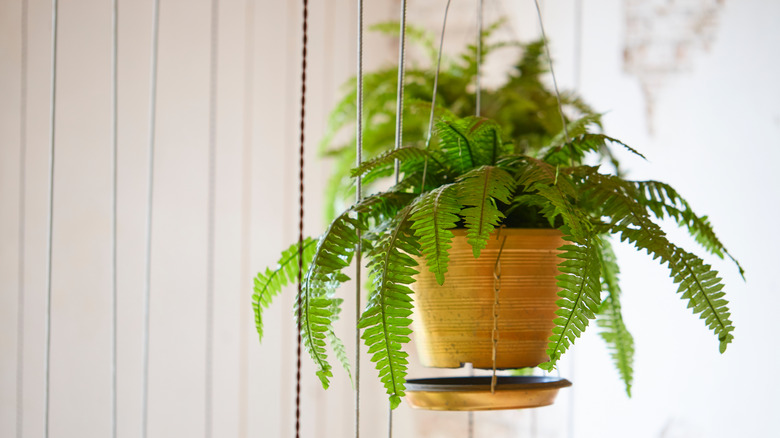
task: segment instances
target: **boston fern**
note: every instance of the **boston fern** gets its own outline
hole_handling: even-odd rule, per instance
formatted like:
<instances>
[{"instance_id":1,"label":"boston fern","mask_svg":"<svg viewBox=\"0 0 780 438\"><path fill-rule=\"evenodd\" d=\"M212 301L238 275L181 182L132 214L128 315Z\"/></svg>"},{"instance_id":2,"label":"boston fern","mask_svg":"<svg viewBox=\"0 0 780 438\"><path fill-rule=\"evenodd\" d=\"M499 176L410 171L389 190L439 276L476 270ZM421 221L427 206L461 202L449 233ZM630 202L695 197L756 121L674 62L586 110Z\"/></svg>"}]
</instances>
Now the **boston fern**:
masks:
<instances>
[{"instance_id":1,"label":"boston fern","mask_svg":"<svg viewBox=\"0 0 780 438\"><path fill-rule=\"evenodd\" d=\"M362 252L369 270L368 301L358 326L394 408L401 402L408 362L402 346L409 341L412 307L411 285L420 269L429 269L441 285L446 281L453 228L463 227L476 258L497 226L558 228L567 243L560 248L558 307L547 349L548 361L539 366L549 371L595 318L630 395L634 344L621 315L619 272L609 239L613 235L665 264L683 299L717 336L722 353L733 338L733 328L719 275L699 257L672 243L655 220L670 218L689 231L708 252L720 257L729 255L705 217L695 214L687 203L671 186L653 181L630 181L596 166L583 164L591 156L617 145L637 154L633 149L603 134L582 133L569 141L548 144L533 154L507 136L496 121L475 117L457 118L449 116L437 120L434 139L426 149L409 146L380 155L353 170L353 175L370 179L392 174L395 160L400 160L401 177L398 183L353 205L337 216L317 242L310 240L303 241L305 274L299 302L301 335L325 388L332 374L326 351L327 340L348 370L342 346L332 328L343 301L335 296L337 287L349 279L343 271L351 263L360 235ZM262 334L261 311L286 283L297 276L297 244L284 252L277 268L258 275L255 284L255 307L258 332Z\"/></svg>"},{"instance_id":2,"label":"boston fern","mask_svg":"<svg viewBox=\"0 0 780 438\"><path fill-rule=\"evenodd\" d=\"M333 112L322 148L337 161L326 196L327 217L332 220L323 235L303 241L303 280L295 311L304 347L315 362L317 376L327 389L332 373L327 344L345 369L350 371L343 344L333 329L344 301L336 296L338 286L349 280L344 271L350 265L358 247L369 271L368 301L357 325L394 408L404 394L408 362L403 347L409 341L413 302L411 285L421 268L430 270L440 285L446 282L454 228L464 228L475 257L479 257L496 227L560 229L566 242L560 252L557 309L546 352L550 360L538 366L549 371L595 319L629 395L633 379L634 341L621 315L619 270L611 244L612 236L661 261L678 287L679 296L718 338L721 353L733 339L733 327L719 274L696 255L672 243L656 221L670 219L689 232L704 250L720 258L729 257L742 274L742 268L718 239L707 217L697 215L675 189L658 181L625 180L611 149L616 146L643 158L637 151L616 139L602 134L600 117L574 95L561 94L565 117L561 118L555 94L545 87L541 77L546 71L542 42L520 45L524 53L503 85L481 92L481 117L473 117L475 96L470 86L476 73L476 47L470 45L459 57L444 58L437 92L436 123L432 140L426 141L433 75L429 68L410 67L406 72L403 147L393 150L395 114L396 67L365 74L364 145L366 161L354 169L354 138L338 145L335 141L354 124L355 100L354 84ZM263 338L263 311L283 288L298 279L299 247L296 243L283 252L277 266L260 273L255 280L253 303L258 333ZM354 195L354 178L360 176L369 191L374 191L392 177L398 160L401 175L397 183L337 212L334 206ZM411 28L407 36L435 61L436 49L426 33ZM507 44L483 44L483 57ZM379 31L397 31L397 24L378 25ZM499 25L489 27L486 37ZM585 164L607 162L609 166Z\"/></svg>"}]
</instances>

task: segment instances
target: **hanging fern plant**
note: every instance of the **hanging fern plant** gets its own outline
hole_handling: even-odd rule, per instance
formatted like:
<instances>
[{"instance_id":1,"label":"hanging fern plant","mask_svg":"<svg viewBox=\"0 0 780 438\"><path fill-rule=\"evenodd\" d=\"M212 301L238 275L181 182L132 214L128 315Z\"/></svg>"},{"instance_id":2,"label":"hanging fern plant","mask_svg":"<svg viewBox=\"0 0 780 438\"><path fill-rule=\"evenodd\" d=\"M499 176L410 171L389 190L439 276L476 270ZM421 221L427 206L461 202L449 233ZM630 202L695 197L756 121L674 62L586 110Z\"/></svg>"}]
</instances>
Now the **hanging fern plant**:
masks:
<instances>
[{"instance_id":1,"label":"hanging fern plant","mask_svg":"<svg viewBox=\"0 0 780 438\"><path fill-rule=\"evenodd\" d=\"M556 115L525 119L510 104L543 102L553 96L537 78L544 69L538 43L525 46L525 54L507 85L485 100L490 104L510 106L506 113L495 110L496 118L458 117L451 111L440 109L434 137L428 145L413 136L405 147L394 151L381 150L380 131L366 136L374 147L373 157L348 173L352 178L360 176L369 184L393 173L395 159L400 162L401 176L398 183L342 210L319 239L303 241L304 280L298 300L302 340L325 388L333 374L326 350L327 340L347 371L349 366L333 327L343 301L335 296L337 287L349 279L343 270L350 265L361 237L362 256L369 270L368 302L357 324L393 407L397 407L403 395L408 362L403 348L411 335L412 291L409 286L422 268L430 270L440 285L446 282L454 228L464 228L475 257L479 257L491 233L499 226L561 229L564 236L558 280L558 308L547 346L548 361L538 366L549 371L595 319L629 393L632 384L634 343L621 314L618 265L610 245L613 237L628 243L666 265L682 299L716 336L722 353L732 341L734 328L718 273L696 255L672 243L656 221L671 218L690 233L707 252L718 257L730 257L742 273L742 269L718 239L706 217L697 215L674 188L656 181L631 181L623 177L610 149L617 146L645 158L624 143L600 133L598 117L571 95L567 101L579 117L565 120L572 139L565 141L554 101L535 108ZM282 288L298 275L298 245L283 252L279 265L256 276L254 304L258 331L263 336L262 311ZM471 51L450 68L453 78L468 82ZM381 113L390 97L375 98L367 119ZM460 101L443 88L441 102L450 105ZM349 97L334 111L334 120L347 111ZM613 166L588 165L593 159L610 161ZM381 78L384 72L366 76L366 84Z\"/></svg>"}]
</instances>

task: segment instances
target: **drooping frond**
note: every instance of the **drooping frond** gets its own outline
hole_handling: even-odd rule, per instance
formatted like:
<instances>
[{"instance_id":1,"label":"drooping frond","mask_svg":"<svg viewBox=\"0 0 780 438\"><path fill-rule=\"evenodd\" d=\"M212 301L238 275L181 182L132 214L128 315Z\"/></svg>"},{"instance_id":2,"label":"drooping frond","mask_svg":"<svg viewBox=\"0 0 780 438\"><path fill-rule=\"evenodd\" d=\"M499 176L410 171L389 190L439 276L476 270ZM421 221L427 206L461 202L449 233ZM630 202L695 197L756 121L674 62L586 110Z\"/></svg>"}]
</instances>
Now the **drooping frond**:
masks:
<instances>
[{"instance_id":1,"label":"drooping frond","mask_svg":"<svg viewBox=\"0 0 780 438\"><path fill-rule=\"evenodd\" d=\"M266 268L265 272L259 272L254 280L253 307L257 332L261 342L263 337L263 325L262 314L263 308L268 308L273 298L280 293L281 289L291 283L297 281L299 264L299 245L296 243L283 252L274 269ZM315 251L317 240L309 237L303 241L303 271L307 270Z\"/></svg>"},{"instance_id":2,"label":"drooping frond","mask_svg":"<svg viewBox=\"0 0 780 438\"><path fill-rule=\"evenodd\" d=\"M643 205L656 217L660 219L667 217L672 218L680 226L684 226L699 244L712 254L722 258L727 255L734 263L744 279L744 270L739 263L728 251L716 235L712 226L706 216L698 216L692 209L687 201L673 188L667 184L656 181L634 181L630 183L635 186L638 196L637 200Z\"/></svg>"},{"instance_id":3,"label":"drooping frond","mask_svg":"<svg viewBox=\"0 0 780 438\"><path fill-rule=\"evenodd\" d=\"M559 317L554 320L555 325L552 330L553 334L549 338L547 353L549 361L538 366L550 372L555 367L556 363L588 326L589 320L594 319L601 301L600 294L600 264L598 250L598 239L590 234L584 238L578 238L570 235L563 238L571 243L559 248L565 252L558 256L565 259L558 266L560 273L557 285L562 289L557 293L560 298L556 303L559 308L555 313Z\"/></svg>"},{"instance_id":4,"label":"drooping frond","mask_svg":"<svg viewBox=\"0 0 780 438\"><path fill-rule=\"evenodd\" d=\"M458 213L461 207L455 188L452 184L442 186L423 196L414 209L411 218L413 222L411 227L420 244L422 252L426 259L428 268L436 277L438 283L443 284L448 267L449 257L448 252L450 248L453 235L450 229L455 228L459 218Z\"/></svg>"},{"instance_id":5,"label":"drooping frond","mask_svg":"<svg viewBox=\"0 0 780 438\"><path fill-rule=\"evenodd\" d=\"M734 328L730 319L730 313L722 291L723 285L714 270L697 256L678 247L670 242L660 227L651 220L643 206L637 201L639 195L632 185L614 176L599 174L595 168L582 167L577 170L582 178L583 189L587 191L589 201L600 209L602 215L609 218L606 228L611 232L620 236L621 240L630 242L640 250L645 250L652 256L668 266L672 279L679 284L678 292L682 293L681 298L688 301L688 307L705 320L705 324L718 336L720 352L724 352L733 338L732 332Z\"/></svg>"},{"instance_id":6,"label":"drooping frond","mask_svg":"<svg viewBox=\"0 0 780 438\"><path fill-rule=\"evenodd\" d=\"M625 385L626 392L630 398L633 378L634 341L623 320L620 301L621 290L618 282L619 268L611 245L607 239L602 239L600 251L601 273L601 281L602 287L607 293L600 307L596 324L601 328L600 335L607 344L614 363Z\"/></svg>"},{"instance_id":7,"label":"drooping frond","mask_svg":"<svg viewBox=\"0 0 780 438\"><path fill-rule=\"evenodd\" d=\"M414 268L417 264L410 254L419 255L418 245L410 230L412 204L399 212L368 254L370 282L368 303L358 323L358 328L364 330L362 336L379 373L379 377L386 389L392 409L396 408L404 395L408 361L407 354L402 349L402 344L409 342L412 307L412 291L407 285L414 282L412 276L419 272Z\"/></svg>"},{"instance_id":8,"label":"drooping frond","mask_svg":"<svg viewBox=\"0 0 780 438\"><path fill-rule=\"evenodd\" d=\"M481 250L486 247L490 234L505 215L497 208L496 201L509 205L516 184L511 174L500 168L492 166L483 166L466 173L457 180L457 196L464 207L459 214L464 218L467 231L467 241L472 247L474 256L478 258Z\"/></svg>"},{"instance_id":9,"label":"drooping frond","mask_svg":"<svg viewBox=\"0 0 780 438\"><path fill-rule=\"evenodd\" d=\"M335 334L332 324L327 331L327 338L337 358L347 373L350 380L354 384L352 379L351 368L345 347L342 341ZM341 305L344 299L334 299L334 314L332 319L334 322L339 318L341 311Z\"/></svg>"},{"instance_id":10,"label":"drooping frond","mask_svg":"<svg viewBox=\"0 0 780 438\"><path fill-rule=\"evenodd\" d=\"M560 165L581 164L587 152L594 152L611 158L616 168L620 167L609 149L608 143L614 143L624 147L628 151L644 159L647 159L642 154L633 148L617 139L601 134L583 133L571 139L571 141L554 147L545 153L543 160L552 165Z\"/></svg>"},{"instance_id":11,"label":"drooping frond","mask_svg":"<svg viewBox=\"0 0 780 438\"><path fill-rule=\"evenodd\" d=\"M303 345L313 360L317 369L316 373L324 388L328 387L332 373L325 348L325 338L333 334L332 325L340 311L340 300L334 298L335 287L350 279L341 271L350 264L358 241L357 230L365 228L363 224L350 216L351 211L347 211L338 216L319 240L301 291L295 303L295 313L297 322L300 328Z\"/></svg>"}]
</instances>

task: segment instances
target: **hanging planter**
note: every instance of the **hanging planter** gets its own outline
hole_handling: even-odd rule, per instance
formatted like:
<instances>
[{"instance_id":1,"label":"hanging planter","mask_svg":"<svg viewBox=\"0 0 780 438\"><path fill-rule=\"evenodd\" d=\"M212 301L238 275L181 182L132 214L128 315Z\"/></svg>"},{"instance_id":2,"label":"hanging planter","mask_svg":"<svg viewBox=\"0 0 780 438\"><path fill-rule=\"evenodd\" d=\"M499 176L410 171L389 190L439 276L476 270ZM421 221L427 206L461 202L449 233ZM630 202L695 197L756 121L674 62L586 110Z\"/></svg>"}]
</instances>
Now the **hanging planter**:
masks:
<instances>
[{"instance_id":1,"label":"hanging planter","mask_svg":"<svg viewBox=\"0 0 780 438\"><path fill-rule=\"evenodd\" d=\"M398 183L343 208L318 239L308 239L285 250L277 266L260 273L255 280L254 308L259 335L263 335L262 311L280 291L297 277L299 262L305 273L296 302L296 317L304 347L312 359L324 388L329 386L332 370L327 343L348 373L350 365L334 326L344 300L336 295L338 286L350 279L344 272L359 249L368 270L368 301L357 325L394 409L406 392L407 355L402 346L410 341L413 307L417 303L417 324L429 327L417 333L425 365L451 367L469 363L488 368L538 367L549 371L596 318L629 394L633 377L633 341L621 316L619 270L610 244L612 235L665 264L684 301L716 336L722 353L733 339L730 314L717 273L696 255L671 242L655 220L671 219L690 233L710 253L721 258L729 254L704 216L698 216L672 186L654 181L625 180L610 148L617 146L643 159L633 148L600 132L600 119L578 100L563 98L563 105L573 107L580 117L571 119L559 114L554 95L540 82L542 44L526 45L526 53L501 93L483 93L484 117L459 117L460 108L444 92L433 139L408 135L403 147L375 154L348 173L370 187L397 171ZM460 399L447 402L459 409L493 409L474 401L474 394L484 392L484 382L465 389L450 388L449 393L467 393ZM535 383L542 404L567 381L542 380ZM495 392L525 382L504 385L500 380L489 385L494 402L505 396ZM605 159L615 166L613 170L586 164ZM380 122L385 119L383 109L366 113ZM365 77L381 86L384 73ZM376 108L388 108L388 100L377 97ZM433 309L443 310L455 318L437 316ZM489 316L484 321L471 322L472 315ZM462 68L459 74L472 78L473 74ZM505 239L503 252L495 247ZM414 115L405 119L414 127Z\"/></svg>"},{"instance_id":2,"label":"hanging planter","mask_svg":"<svg viewBox=\"0 0 780 438\"><path fill-rule=\"evenodd\" d=\"M498 230L491 235L479 258L474 258L472 248L467 242L465 229L453 230L454 237L449 252L449 270L444 284L439 285L434 274L428 270L422 269L411 286L415 293L415 316L413 325L419 360L425 367L458 368L469 362L475 368L491 369L494 365L499 369L534 367L548 360L546 352L547 342L554 324L558 288L557 281L560 248L565 242L560 231L553 229L516 229ZM494 276L500 252L501 269L500 303L494 311L493 305L496 300L496 280ZM494 318L501 341L496 343L495 362L493 354Z\"/></svg>"}]
</instances>

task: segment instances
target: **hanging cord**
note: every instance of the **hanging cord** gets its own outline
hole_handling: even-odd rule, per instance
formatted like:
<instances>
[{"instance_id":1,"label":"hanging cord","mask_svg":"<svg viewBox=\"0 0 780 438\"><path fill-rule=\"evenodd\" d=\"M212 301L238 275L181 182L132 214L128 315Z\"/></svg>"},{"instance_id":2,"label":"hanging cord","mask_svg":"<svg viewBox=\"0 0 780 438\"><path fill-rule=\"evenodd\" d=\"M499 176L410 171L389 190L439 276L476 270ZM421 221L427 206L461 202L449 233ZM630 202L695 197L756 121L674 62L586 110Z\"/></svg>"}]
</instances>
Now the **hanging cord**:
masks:
<instances>
[{"instance_id":1,"label":"hanging cord","mask_svg":"<svg viewBox=\"0 0 780 438\"><path fill-rule=\"evenodd\" d=\"M483 0L478 0L477 16L478 24L476 52L476 74L475 78L476 92L475 90L476 98L476 116L479 117L481 112L481 73L482 51L483 16Z\"/></svg>"},{"instance_id":2,"label":"hanging cord","mask_svg":"<svg viewBox=\"0 0 780 438\"><path fill-rule=\"evenodd\" d=\"M575 0L574 15L574 34L575 38L574 43L574 90L578 93L581 85L582 49L582 39L583 34L582 25L583 18L582 13L582 0ZM574 420L575 416L575 400L576 386L569 389L568 407L567 438L573 438L575 434ZM568 369L569 379L575 380L576 362L576 351L573 350L569 352L569 363L573 365Z\"/></svg>"},{"instance_id":3,"label":"hanging cord","mask_svg":"<svg viewBox=\"0 0 780 438\"><path fill-rule=\"evenodd\" d=\"M24 340L25 284L24 280L26 244L25 240L26 230L26 166L27 132L27 104L28 94L27 83L28 61L28 0L23 0L21 6L21 44L20 89L20 115L19 196L18 262L18 287L17 310L17 352L16 385L16 438L22 438L24 413L23 406L24 382Z\"/></svg>"},{"instance_id":4,"label":"hanging cord","mask_svg":"<svg viewBox=\"0 0 780 438\"><path fill-rule=\"evenodd\" d=\"M306 81L308 26L308 0L303 0L302 48L301 98L300 125L299 198L298 270L297 321L296 376L296 393L295 434L296 438L300 438L300 421L301 365L301 320L302 314L301 303L303 276L303 245L304 211L304 155L305 125Z\"/></svg>"},{"instance_id":5,"label":"hanging cord","mask_svg":"<svg viewBox=\"0 0 780 438\"><path fill-rule=\"evenodd\" d=\"M216 173L217 110L218 58L218 37L219 7L218 0L211 1L210 60L209 109L208 184L207 229L206 306L206 332L205 361L204 434L205 438L211 438L213 426L213 349L214 327L214 296L215 280L214 276L215 248Z\"/></svg>"},{"instance_id":6,"label":"hanging cord","mask_svg":"<svg viewBox=\"0 0 780 438\"><path fill-rule=\"evenodd\" d=\"M159 0L153 0L151 54L149 131L147 198L145 270L145 284L143 302L143 332L142 361L143 365L142 376L142 400L141 437L146 438L148 431L149 354L151 269L152 221L152 216L154 177L154 153L155 149L157 76L159 25Z\"/></svg>"},{"instance_id":7,"label":"hanging cord","mask_svg":"<svg viewBox=\"0 0 780 438\"><path fill-rule=\"evenodd\" d=\"M111 366L110 370L111 380L111 437L116 438L117 434L117 364L118 310L117 301L118 297L117 282L117 233L118 149L118 0L112 0L112 40L111 63L111 154L112 184L111 243L111 300L112 316L111 339Z\"/></svg>"},{"instance_id":8,"label":"hanging cord","mask_svg":"<svg viewBox=\"0 0 780 438\"><path fill-rule=\"evenodd\" d=\"M399 149L402 144L402 140L403 132L402 130L403 124L404 70L405 48L406 14L407 8L407 4L406 0L401 0L401 18L400 25L399 48L398 74L396 116L395 149ZM400 176L400 162L397 158L395 161L395 183L398 184Z\"/></svg>"},{"instance_id":9,"label":"hanging cord","mask_svg":"<svg viewBox=\"0 0 780 438\"><path fill-rule=\"evenodd\" d=\"M543 23L541 9L538 0L534 0L543 41L550 68L550 71L553 82L555 92L560 116L563 128L564 135L567 143L571 141L563 110L562 103L558 87L548 42L544 28Z\"/></svg>"},{"instance_id":10,"label":"hanging cord","mask_svg":"<svg viewBox=\"0 0 780 438\"><path fill-rule=\"evenodd\" d=\"M499 300L501 284L501 255L508 236L504 236L500 246L493 272L494 282L493 325L491 338L492 340L492 366L491 389L491 394L495 394L495 389L497 382L496 369L497 353L497 346L499 338L498 324L499 312L499 308L500 304ZM497 241L500 237L501 231L504 226L503 224L498 230L496 237Z\"/></svg>"},{"instance_id":11,"label":"hanging cord","mask_svg":"<svg viewBox=\"0 0 780 438\"><path fill-rule=\"evenodd\" d=\"M255 17L254 0L250 0L246 2L245 17L244 89L243 95L244 99L243 130L242 172L241 255L241 291L247 291L251 290L250 260L251 256L252 188L252 153L253 133L252 124L254 104L254 27ZM239 389L238 398L239 410L238 415L239 419L238 438L246 438L248 434L249 404L249 390L248 377L249 373L248 344L248 335L247 324L250 294L242 292L240 296L239 316Z\"/></svg>"},{"instance_id":12,"label":"hanging cord","mask_svg":"<svg viewBox=\"0 0 780 438\"><path fill-rule=\"evenodd\" d=\"M477 0L477 32L476 51L475 94L475 113L476 117L480 117L481 109L481 73L482 51L483 14L483 0ZM474 434L474 411L468 411L468 434L469 438L473 438ZM472 364L469 370L469 376L474 377L474 369ZM493 380L495 380L495 356L494 359L494 371ZM491 394L493 391L493 383L491 383ZM495 348L493 352L495 354Z\"/></svg>"},{"instance_id":13,"label":"hanging cord","mask_svg":"<svg viewBox=\"0 0 780 438\"><path fill-rule=\"evenodd\" d=\"M426 150L429 148L432 135L433 123L437 93L439 74L440 76L440 70L446 26L449 8L452 0L448 0L445 8L441 34L437 59L431 103L431 108L426 138L425 146ZM428 157L427 154L425 158L420 194L424 191L427 173L428 163Z\"/></svg>"},{"instance_id":14,"label":"hanging cord","mask_svg":"<svg viewBox=\"0 0 780 438\"><path fill-rule=\"evenodd\" d=\"M357 0L357 99L356 122L356 168L362 164L363 142L363 0ZM359 438L360 434L360 330L356 329L355 336L355 375L354 379L355 393L354 434L355 438ZM357 242L355 252L356 267L355 282L356 287L355 296L356 328L361 315L361 278L362 232L358 227L357 234ZM362 199L362 175L357 175L356 180L356 202L360 203ZM358 221L361 216L358 212Z\"/></svg>"},{"instance_id":15,"label":"hanging cord","mask_svg":"<svg viewBox=\"0 0 780 438\"><path fill-rule=\"evenodd\" d=\"M48 224L47 245L46 313L45 325L44 378L44 437L48 438L49 434L50 414L50 362L51 340L51 323L52 311L51 307L52 287L53 231L54 180L55 158L55 132L56 126L55 122L57 61L58 9L58 0L52 0L51 73L50 96L50 127L49 150Z\"/></svg>"}]
</instances>

